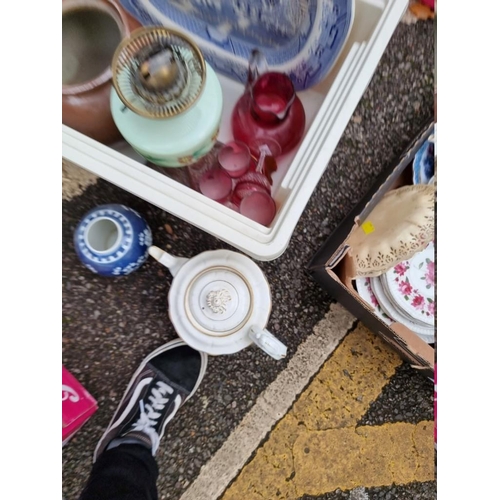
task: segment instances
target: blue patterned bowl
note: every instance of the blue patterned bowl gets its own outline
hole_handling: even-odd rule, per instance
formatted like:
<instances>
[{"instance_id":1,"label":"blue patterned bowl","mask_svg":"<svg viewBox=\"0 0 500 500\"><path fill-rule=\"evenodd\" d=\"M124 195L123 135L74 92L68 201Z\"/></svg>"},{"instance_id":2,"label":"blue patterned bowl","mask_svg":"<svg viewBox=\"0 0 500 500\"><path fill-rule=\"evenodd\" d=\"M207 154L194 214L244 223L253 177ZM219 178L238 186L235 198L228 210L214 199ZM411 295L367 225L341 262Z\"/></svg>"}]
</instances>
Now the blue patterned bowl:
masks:
<instances>
[{"instance_id":1,"label":"blue patterned bowl","mask_svg":"<svg viewBox=\"0 0 500 500\"><path fill-rule=\"evenodd\" d=\"M160 25L186 32L199 47L208 63L218 72L243 83L247 80L248 63L252 50L256 48L263 53L269 66L269 71L284 72L291 78L296 91L304 90L318 83L328 75L343 48L353 23L355 0L120 0L121 5L143 25Z\"/></svg>"},{"instance_id":2,"label":"blue patterned bowl","mask_svg":"<svg viewBox=\"0 0 500 500\"><path fill-rule=\"evenodd\" d=\"M94 273L104 276L114 276L127 275L138 268L146 261L148 254L148 247L152 245L152 234L148 225L141 215L134 210L121 204L99 205L87 213L79 223L74 233L74 244L77 255L83 264Z\"/></svg>"},{"instance_id":3,"label":"blue patterned bowl","mask_svg":"<svg viewBox=\"0 0 500 500\"><path fill-rule=\"evenodd\" d=\"M413 163L413 184L428 184L434 175L434 143L428 140L427 139L415 155Z\"/></svg>"}]
</instances>

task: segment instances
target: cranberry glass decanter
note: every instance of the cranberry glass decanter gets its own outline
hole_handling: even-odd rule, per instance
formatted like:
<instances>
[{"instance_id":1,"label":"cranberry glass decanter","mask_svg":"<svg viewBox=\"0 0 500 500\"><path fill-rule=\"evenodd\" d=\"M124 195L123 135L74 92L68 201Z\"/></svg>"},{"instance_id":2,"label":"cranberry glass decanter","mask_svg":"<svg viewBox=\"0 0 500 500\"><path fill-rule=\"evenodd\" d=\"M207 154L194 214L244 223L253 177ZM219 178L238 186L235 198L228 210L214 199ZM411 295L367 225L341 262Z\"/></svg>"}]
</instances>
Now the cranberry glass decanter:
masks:
<instances>
[{"instance_id":1,"label":"cranberry glass decanter","mask_svg":"<svg viewBox=\"0 0 500 500\"><path fill-rule=\"evenodd\" d=\"M261 52L254 50L249 61L249 72L244 94L240 98L232 112L232 130L234 138L247 144L254 155L258 156L262 145L267 144L275 158L292 150L300 141L303 135L305 127L305 113L302 103L296 94L293 84L289 77L282 73L268 71L265 59Z\"/></svg>"}]
</instances>

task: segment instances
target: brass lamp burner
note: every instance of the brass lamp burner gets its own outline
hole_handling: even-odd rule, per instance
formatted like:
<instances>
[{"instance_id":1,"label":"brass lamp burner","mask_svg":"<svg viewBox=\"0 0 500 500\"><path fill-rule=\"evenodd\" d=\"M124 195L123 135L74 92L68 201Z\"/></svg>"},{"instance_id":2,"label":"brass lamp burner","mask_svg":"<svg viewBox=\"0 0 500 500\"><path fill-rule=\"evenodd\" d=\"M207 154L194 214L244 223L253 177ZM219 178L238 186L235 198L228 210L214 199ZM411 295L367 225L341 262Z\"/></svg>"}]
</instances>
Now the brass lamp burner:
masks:
<instances>
[{"instance_id":1,"label":"brass lamp burner","mask_svg":"<svg viewBox=\"0 0 500 500\"><path fill-rule=\"evenodd\" d=\"M206 68L204 59L198 47L183 34L163 27L145 27L134 31L128 39L123 40L116 50L112 61L113 83L115 90L125 106L140 115L150 118L169 118L181 113L191 107L201 94L205 83Z\"/></svg>"},{"instance_id":2,"label":"brass lamp burner","mask_svg":"<svg viewBox=\"0 0 500 500\"><path fill-rule=\"evenodd\" d=\"M143 85L150 90L160 92L171 87L176 81L179 76L179 64L174 55L173 49L167 47L151 55L148 59L141 64L139 68L139 77ZM185 81L187 75L183 75Z\"/></svg>"}]
</instances>

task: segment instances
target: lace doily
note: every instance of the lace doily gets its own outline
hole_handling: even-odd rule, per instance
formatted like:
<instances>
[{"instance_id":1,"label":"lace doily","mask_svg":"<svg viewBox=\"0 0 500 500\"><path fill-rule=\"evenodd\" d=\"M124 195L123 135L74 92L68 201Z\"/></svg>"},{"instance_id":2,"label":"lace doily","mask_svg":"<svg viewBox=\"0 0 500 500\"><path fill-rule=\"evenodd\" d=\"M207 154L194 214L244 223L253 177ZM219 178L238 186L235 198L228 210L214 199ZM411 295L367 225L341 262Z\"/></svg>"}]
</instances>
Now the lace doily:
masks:
<instances>
[{"instance_id":1,"label":"lace doily","mask_svg":"<svg viewBox=\"0 0 500 500\"><path fill-rule=\"evenodd\" d=\"M436 187L432 185L425 185L421 184L402 187L388 192L372 210L364 224L355 229L347 242L350 247L348 254L352 257L355 277L378 277L400 262L410 259L415 253L421 251L434 239L435 225L435 199Z\"/></svg>"}]
</instances>

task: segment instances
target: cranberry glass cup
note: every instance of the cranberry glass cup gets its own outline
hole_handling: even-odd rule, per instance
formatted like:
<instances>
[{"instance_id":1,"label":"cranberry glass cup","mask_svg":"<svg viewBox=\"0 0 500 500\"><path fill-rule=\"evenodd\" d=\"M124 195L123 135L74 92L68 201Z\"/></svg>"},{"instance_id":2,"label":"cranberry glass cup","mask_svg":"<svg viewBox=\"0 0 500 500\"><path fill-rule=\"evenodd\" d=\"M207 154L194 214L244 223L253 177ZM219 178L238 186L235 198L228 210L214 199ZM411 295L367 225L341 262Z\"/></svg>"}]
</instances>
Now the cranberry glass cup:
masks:
<instances>
[{"instance_id":1,"label":"cranberry glass cup","mask_svg":"<svg viewBox=\"0 0 500 500\"><path fill-rule=\"evenodd\" d=\"M222 200L229 196L232 190L232 180L228 173L221 168L217 167L209 170L203 174L199 181L199 188L202 194L214 200Z\"/></svg>"},{"instance_id":2,"label":"cranberry glass cup","mask_svg":"<svg viewBox=\"0 0 500 500\"><path fill-rule=\"evenodd\" d=\"M240 177L246 173L250 167L252 160L250 150L247 145L239 141L231 141L221 148L218 154L218 160L220 165L232 178L236 178Z\"/></svg>"},{"instance_id":3,"label":"cranberry glass cup","mask_svg":"<svg viewBox=\"0 0 500 500\"><path fill-rule=\"evenodd\" d=\"M242 199L240 206L240 213L245 216L267 227L274 219L276 212L276 206L274 200L268 193L259 191L253 191Z\"/></svg>"}]
</instances>

